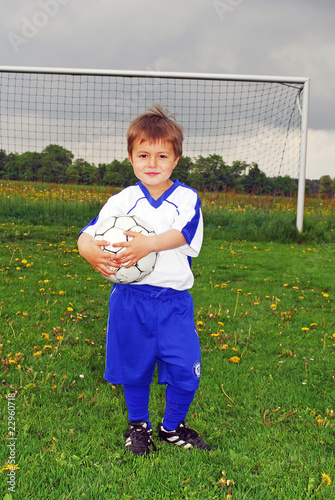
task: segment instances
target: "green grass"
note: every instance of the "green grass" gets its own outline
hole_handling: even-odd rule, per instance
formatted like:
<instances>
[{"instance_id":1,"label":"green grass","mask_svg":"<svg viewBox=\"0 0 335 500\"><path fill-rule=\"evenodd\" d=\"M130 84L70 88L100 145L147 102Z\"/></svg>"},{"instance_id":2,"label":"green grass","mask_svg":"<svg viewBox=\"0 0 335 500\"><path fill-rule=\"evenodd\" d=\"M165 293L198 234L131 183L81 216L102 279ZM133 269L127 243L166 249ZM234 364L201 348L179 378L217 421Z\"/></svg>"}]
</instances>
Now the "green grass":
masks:
<instances>
[{"instance_id":1,"label":"green grass","mask_svg":"<svg viewBox=\"0 0 335 500\"><path fill-rule=\"evenodd\" d=\"M332 244L312 245L228 239L224 228L207 227L201 255L193 261L195 318L201 340L203 371L200 388L191 407L187 420L214 448L210 454L193 450L181 450L155 440L160 451L146 458L132 456L124 450L124 435L128 424L122 388L104 382L104 343L110 285L79 256L76 250L76 237L79 227L27 225L17 221L0 225L0 249L1 415L1 437L0 468L5 469L7 461L8 403L4 396L16 392L15 405L16 462L18 466L14 499L208 499L225 498L259 500L335 499L333 487L322 481L322 473L335 480L334 441L334 366L335 356L334 279L335 252ZM151 419L156 426L164 412L164 388L153 383L150 404ZM10 499L6 483L8 470L3 470L0 479L2 498ZM231 482L229 486L222 479L222 470Z\"/></svg>"}]
</instances>

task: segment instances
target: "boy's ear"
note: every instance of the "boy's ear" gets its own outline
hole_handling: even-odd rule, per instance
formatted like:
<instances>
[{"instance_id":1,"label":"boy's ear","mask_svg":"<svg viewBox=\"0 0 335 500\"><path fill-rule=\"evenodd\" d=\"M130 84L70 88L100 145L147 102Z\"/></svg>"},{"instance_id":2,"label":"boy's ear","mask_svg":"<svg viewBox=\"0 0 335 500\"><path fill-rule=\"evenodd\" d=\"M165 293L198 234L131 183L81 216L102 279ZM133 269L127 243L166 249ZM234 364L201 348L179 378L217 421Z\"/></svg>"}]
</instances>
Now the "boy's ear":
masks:
<instances>
[{"instance_id":1,"label":"boy's ear","mask_svg":"<svg viewBox=\"0 0 335 500\"><path fill-rule=\"evenodd\" d=\"M174 169L177 165L180 158L180 154L178 157L177 156L174 162L174 167L173 167Z\"/></svg>"},{"instance_id":2,"label":"boy's ear","mask_svg":"<svg viewBox=\"0 0 335 500\"><path fill-rule=\"evenodd\" d=\"M130 153L128 153L128 157L132 165L133 165L132 157Z\"/></svg>"}]
</instances>

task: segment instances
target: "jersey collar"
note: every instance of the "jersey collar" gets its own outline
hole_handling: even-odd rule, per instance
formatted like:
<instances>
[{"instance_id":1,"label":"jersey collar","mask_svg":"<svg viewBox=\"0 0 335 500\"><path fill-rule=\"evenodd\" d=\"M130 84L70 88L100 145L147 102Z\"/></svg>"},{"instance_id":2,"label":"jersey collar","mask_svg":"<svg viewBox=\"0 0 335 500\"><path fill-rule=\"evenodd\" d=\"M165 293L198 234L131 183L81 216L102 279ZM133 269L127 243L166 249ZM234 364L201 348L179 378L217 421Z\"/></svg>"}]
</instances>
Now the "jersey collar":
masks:
<instances>
[{"instance_id":1,"label":"jersey collar","mask_svg":"<svg viewBox=\"0 0 335 500\"><path fill-rule=\"evenodd\" d=\"M161 206L164 201L171 195L180 184L180 181L177 179L172 181L173 185L162 194L161 197L156 200L152 197L147 188L143 185L141 181L139 181L135 184L139 186L146 198L149 203L153 208L157 208Z\"/></svg>"}]
</instances>

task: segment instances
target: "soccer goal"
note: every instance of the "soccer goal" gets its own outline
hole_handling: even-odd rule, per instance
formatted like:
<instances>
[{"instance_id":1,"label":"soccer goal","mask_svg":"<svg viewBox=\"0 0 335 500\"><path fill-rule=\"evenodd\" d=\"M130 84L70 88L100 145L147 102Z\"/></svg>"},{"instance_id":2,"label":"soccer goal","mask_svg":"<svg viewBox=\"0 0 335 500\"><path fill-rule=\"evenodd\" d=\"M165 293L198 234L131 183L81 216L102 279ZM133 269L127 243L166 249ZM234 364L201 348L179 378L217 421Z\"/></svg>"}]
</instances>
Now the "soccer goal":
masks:
<instances>
[{"instance_id":1,"label":"soccer goal","mask_svg":"<svg viewBox=\"0 0 335 500\"><path fill-rule=\"evenodd\" d=\"M303 223L308 116L309 78L156 72L142 71L117 71L16 67L0 67L0 148L9 153L40 152L49 144L56 144L70 150L74 156L96 165L126 158L126 132L130 121L155 103L160 103L172 113L183 128L185 136L183 154L192 158L217 154L229 165L236 161L255 164L269 177L288 176L298 180L297 227L301 232Z\"/></svg>"}]
</instances>

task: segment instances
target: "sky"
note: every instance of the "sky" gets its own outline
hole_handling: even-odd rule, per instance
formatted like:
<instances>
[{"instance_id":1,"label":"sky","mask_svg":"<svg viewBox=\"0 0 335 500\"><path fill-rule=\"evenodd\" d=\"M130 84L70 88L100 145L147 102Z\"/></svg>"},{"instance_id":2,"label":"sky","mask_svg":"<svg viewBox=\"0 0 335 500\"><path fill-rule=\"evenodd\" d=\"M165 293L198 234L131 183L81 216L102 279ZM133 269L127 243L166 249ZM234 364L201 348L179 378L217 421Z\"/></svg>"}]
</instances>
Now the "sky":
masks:
<instances>
[{"instance_id":1,"label":"sky","mask_svg":"<svg viewBox=\"0 0 335 500\"><path fill-rule=\"evenodd\" d=\"M309 122L306 179L318 179L323 175L335 176L335 2L331 0L282 0L278 2L266 0L158 0L53 0L0 0L0 66L18 66L128 70L282 76L310 78Z\"/></svg>"}]
</instances>

